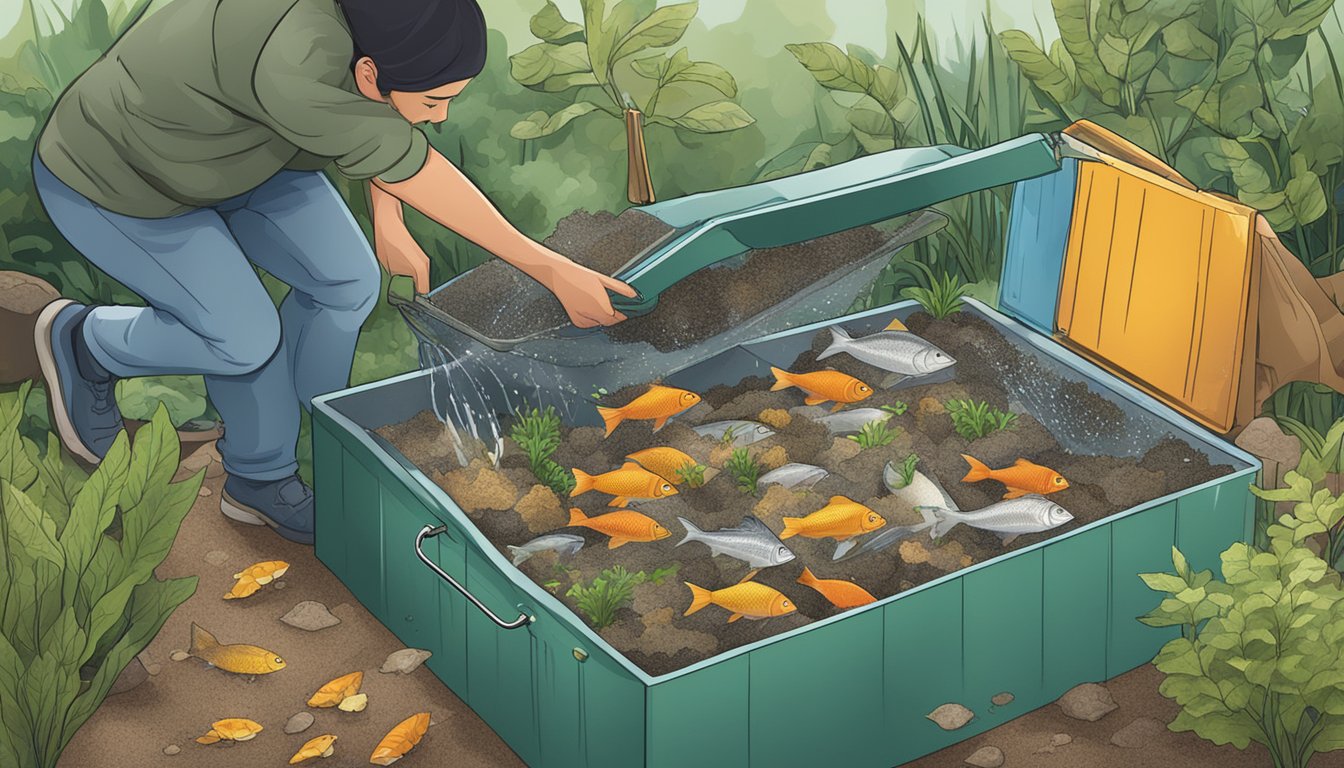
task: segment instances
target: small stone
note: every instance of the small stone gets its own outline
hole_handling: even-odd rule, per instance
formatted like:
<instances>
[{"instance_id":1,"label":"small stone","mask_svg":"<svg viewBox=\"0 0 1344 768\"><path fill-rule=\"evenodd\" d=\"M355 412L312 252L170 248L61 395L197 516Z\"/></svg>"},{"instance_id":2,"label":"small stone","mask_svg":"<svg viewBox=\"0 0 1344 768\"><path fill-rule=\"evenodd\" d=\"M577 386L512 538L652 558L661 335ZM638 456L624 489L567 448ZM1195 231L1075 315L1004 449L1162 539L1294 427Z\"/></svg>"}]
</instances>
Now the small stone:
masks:
<instances>
[{"instance_id":1,"label":"small stone","mask_svg":"<svg viewBox=\"0 0 1344 768\"><path fill-rule=\"evenodd\" d=\"M198 496L203 497L208 497L212 495L212 492L210 488L202 485L198 492Z\"/></svg>"},{"instance_id":2,"label":"small stone","mask_svg":"<svg viewBox=\"0 0 1344 768\"><path fill-rule=\"evenodd\" d=\"M1072 742L1072 737L1066 733L1058 733L1051 736L1050 743L1050 747L1058 747L1067 745Z\"/></svg>"},{"instance_id":3,"label":"small stone","mask_svg":"<svg viewBox=\"0 0 1344 768\"><path fill-rule=\"evenodd\" d=\"M132 659L117 677L108 693L109 696L128 692L143 683L149 676L148 670L138 657Z\"/></svg>"},{"instance_id":4,"label":"small stone","mask_svg":"<svg viewBox=\"0 0 1344 768\"><path fill-rule=\"evenodd\" d=\"M987 746L979 749L964 761L966 765L973 766L976 768L1000 768L1004 763L1004 754L999 748L991 746Z\"/></svg>"},{"instance_id":5,"label":"small stone","mask_svg":"<svg viewBox=\"0 0 1344 768\"><path fill-rule=\"evenodd\" d=\"M942 705L926 716L944 730L956 730L970 722L974 717L974 713L962 705L953 702Z\"/></svg>"},{"instance_id":6,"label":"small stone","mask_svg":"<svg viewBox=\"0 0 1344 768\"><path fill-rule=\"evenodd\" d=\"M173 756L179 754L181 750L179 746L175 744L170 744L163 749L163 754L169 756Z\"/></svg>"},{"instance_id":7,"label":"small stone","mask_svg":"<svg viewBox=\"0 0 1344 768\"><path fill-rule=\"evenodd\" d=\"M286 723L283 730L287 734L296 734L304 731L313 725L315 718L310 712L299 712L292 716Z\"/></svg>"},{"instance_id":8,"label":"small stone","mask_svg":"<svg viewBox=\"0 0 1344 768\"><path fill-rule=\"evenodd\" d=\"M1084 683L1065 693L1057 702L1064 714L1075 719L1094 722L1118 708L1111 694L1104 686L1094 683Z\"/></svg>"},{"instance_id":9,"label":"small stone","mask_svg":"<svg viewBox=\"0 0 1344 768\"><path fill-rule=\"evenodd\" d=\"M342 711L355 713L364 711L367 706L368 698L367 694L360 693L345 698L339 703L338 708Z\"/></svg>"},{"instance_id":10,"label":"small stone","mask_svg":"<svg viewBox=\"0 0 1344 768\"><path fill-rule=\"evenodd\" d=\"M1011 703L1015 698L1013 694L1009 692L1003 692L992 697L991 700L992 704L996 706L1005 706Z\"/></svg>"},{"instance_id":11,"label":"small stone","mask_svg":"<svg viewBox=\"0 0 1344 768\"><path fill-rule=\"evenodd\" d=\"M427 651L407 648L393 653L389 655L380 669L381 673L391 673L398 672L404 675L411 673L433 654Z\"/></svg>"},{"instance_id":12,"label":"small stone","mask_svg":"<svg viewBox=\"0 0 1344 768\"><path fill-rule=\"evenodd\" d=\"M1149 747L1167 731L1166 726L1160 722L1151 718L1141 717L1136 719L1115 733L1111 738L1111 743L1116 746L1128 749L1136 749Z\"/></svg>"},{"instance_id":13,"label":"small stone","mask_svg":"<svg viewBox=\"0 0 1344 768\"><path fill-rule=\"evenodd\" d=\"M207 563L213 566L218 566L223 564L228 559L228 555L224 551L215 550L207 553L204 558Z\"/></svg>"},{"instance_id":14,"label":"small stone","mask_svg":"<svg viewBox=\"0 0 1344 768\"><path fill-rule=\"evenodd\" d=\"M709 465L716 468L723 468L735 449L730 445L716 445L710 452L708 460Z\"/></svg>"},{"instance_id":15,"label":"small stone","mask_svg":"<svg viewBox=\"0 0 1344 768\"><path fill-rule=\"evenodd\" d=\"M283 581L275 581L273 584L273 588L277 590L282 590L286 588L287 584Z\"/></svg>"},{"instance_id":16,"label":"small stone","mask_svg":"<svg viewBox=\"0 0 1344 768\"><path fill-rule=\"evenodd\" d=\"M186 651L178 649L171 652L170 659L175 662L184 661L191 656Z\"/></svg>"},{"instance_id":17,"label":"small stone","mask_svg":"<svg viewBox=\"0 0 1344 768\"><path fill-rule=\"evenodd\" d=\"M308 631L317 631L339 624L340 620L332 614L323 603L312 601L302 601L281 618L281 621L296 628Z\"/></svg>"},{"instance_id":18,"label":"small stone","mask_svg":"<svg viewBox=\"0 0 1344 768\"><path fill-rule=\"evenodd\" d=\"M1249 422L1235 440L1237 446L1260 458L1276 462L1286 468L1295 467L1300 460L1301 446L1299 438L1284 433L1272 417L1258 417Z\"/></svg>"},{"instance_id":19,"label":"small stone","mask_svg":"<svg viewBox=\"0 0 1344 768\"><path fill-rule=\"evenodd\" d=\"M145 665L145 671L151 676L157 676L161 671L161 665L157 663L150 663Z\"/></svg>"}]
</instances>

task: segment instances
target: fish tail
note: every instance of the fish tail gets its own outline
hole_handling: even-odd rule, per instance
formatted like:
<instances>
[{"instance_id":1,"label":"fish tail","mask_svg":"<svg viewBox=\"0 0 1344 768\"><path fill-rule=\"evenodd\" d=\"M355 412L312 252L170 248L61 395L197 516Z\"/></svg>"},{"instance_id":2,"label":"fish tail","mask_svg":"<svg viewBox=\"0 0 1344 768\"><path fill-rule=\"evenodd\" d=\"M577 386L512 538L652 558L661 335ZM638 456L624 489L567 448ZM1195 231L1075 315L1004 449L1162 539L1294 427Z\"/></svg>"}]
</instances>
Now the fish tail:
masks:
<instances>
[{"instance_id":1,"label":"fish tail","mask_svg":"<svg viewBox=\"0 0 1344 768\"><path fill-rule=\"evenodd\" d=\"M963 479L963 482L978 482L990 478L992 470L989 469L987 465L977 459L966 454L961 454L963 459L968 463L969 468L967 473Z\"/></svg>"},{"instance_id":2,"label":"fish tail","mask_svg":"<svg viewBox=\"0 0 1344 768\"><path fill-rule=\"evenodd\" d=\"M609 435L622 423L626 416L625 408L621 407L616 408L597 406L597 409L604 422L605 428L605 433L604 437Z\"/></svg>"},{"instance_id":3,"label":"fish tail","mask_svg":"<svg viewBox=\"0 0 1344 768\"><path fill-rule=\"evenodd\" d=\"M528 560L532 555L532 553L521 547L506 545L512 556L512 564L516 566Z\"/></svg>"},{"instance_id":4,"label":"fish tail","mask_svg":"<svg viewBox=\"0 0 1344 768\"><path fill-rule=\"evenodd\" d=\"M575 481L575 486L570 493L571 496L576 496L586 492L592 489L594 480L593 476L575 467L572 471Z\"/></svg>"},{"instance_id":5,"label":"fish tail","mask_svg":"<svg viewBox=\"0 0 1344 768\"><path fill-rule=\"evenodd\" d=\"M219 644L216 638L210 633L195 623L191 624L191 639L189 649L189 655L198 656L202 653L218 646Z\"/></svg>"},{"instance_id":6,"label":"fish tail","mask_svg":"<svg viewBox=\"0 0 1344 768\"><path fill-rule=\"evenodd\" d=\"M932 511L931 507L915 507L920 514L926 527L931 528L935 527L937 525L938 519Z\"/></svg>"},{"instance_id":7,"label":"fish tail","mask_svg":"<svg viewBox=\"0 0 1344 768\"><path fill-rule=\"evenodd\" d=\"M582 510L578 508L572 508L569 510L570 516L568 526L572 527L577 526L583 526L588 522L590 518L584 514Z\"/></svg>"},{"instance_id":8,"label":"fish tail","mask_svg":"<svg viewBox=\"0 0 1344 768\"><path fill-rule=\"evenodd\" d=\"M797 581L800 584L811 587L815 587L817 580L815 576L808 567L805 567L801 575Z\"/></svg>"},{"instance_id":9,"label":"fish tail","mask_svg":"<svg viewBox=\"0 0 1344 768\"><path fill-rule=\"evenodd\" d=\"M844 351L845 345L852 341L852 337L840 326L832 326L830 329L832 336L832 340L830 344L816 359L820 360Z\"/></svg>"},{"instance_id":10,"label":"fish tail","mask_svg":"<svg viewBox=\"0 0 1344 768\"><path fill-rule=\"evenodd\" d=\"M771 388L771 391L777 391L789 388L794 385L791 379L791 375L788 371L772 366L770 369L776 380L774 384Z\"/></svg>"},{"instance_id":11,"label":"fish tail","mask_svg":"<svg viewBox=\"0 0 1344 768\"><path fill-rule=\"evenodd\" d=\"M692 591L692 601L690 605L683 615L688 616L700 610L709 605L712 601L712 591L695 585L689 582L683 582Z\"/></svg>"},{"instance_id":12,"label":"fish tail","mask_svg":"<svg viewBox=\"0 0 1344 768\"><path fill-rule=\"evenodd\" d=\"M920 507L921 513L925 511L929 512L935 521L930 533L931 538L938 539L944 536L961 521L954 519L950 511L941 507L931 506L929 507Z\"/></svg>"},{"instance_id":13,"label":"fish tail","mask_svg":"<svg viewBox=\"0 0 1344 768\"><path fill-rule=\"evenodd\" d=\"M789 517L785 517L783 520L785 526L784 530L780 535L780 539L786 539L801 533L801 528L800 524L803 518Z\"/></svg>"},{"instance_id":14,"label":"fish tail","mask_svg":"<svg viewBox=\"0 0 1344 768\"><path fill-rule=\"evenodd\" d=\"M677 517L678 521L684 526L687 532L685 538L676 545L676 547L691 541L697 540L703 532L700 528L690 521L683 517Z\"/></svg>"}]
</instances>

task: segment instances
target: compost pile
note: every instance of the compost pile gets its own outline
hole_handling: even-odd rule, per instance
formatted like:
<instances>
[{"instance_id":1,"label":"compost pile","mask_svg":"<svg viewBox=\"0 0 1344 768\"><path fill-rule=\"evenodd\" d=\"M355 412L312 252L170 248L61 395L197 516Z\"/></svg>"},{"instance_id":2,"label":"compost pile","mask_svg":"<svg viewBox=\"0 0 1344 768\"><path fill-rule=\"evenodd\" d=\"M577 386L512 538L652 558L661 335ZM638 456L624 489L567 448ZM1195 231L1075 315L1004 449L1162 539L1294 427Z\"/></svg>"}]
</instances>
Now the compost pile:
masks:
<instances>
[{"instance_id":1,"label":"compost pile","mask_svg":"<svg viewBox=\"0 0 1344 768\"><path fill-rule=\"evenodd\" d=\"M1038 378L1050 376L987 322L967 312L936 320L918 312L907 321L910 329L957 359L954 380L882 389L885 372L843 354L816 360L832 339L824 329L788 370L798 373L832 368L873 384L873 395L842 410L888 407L890 442L865 445L820 423L830 407L805 406L799 389L770 390L774 381L757 377L699 392L703 400L654 433L651 421L625 421L607 438L601 428L561 426L552 459L562 469L598 474L621 468L629 454L656 446L676 447L706 467L702 487L677 479L677 495L627 505L659 522L670 536L608 548L609 536L583 527L569 527L571 507L591 517L622 508L607 506L613 496L593 491L571 497L559 495L540 481L523 450L510 439L498 469L480 460L465 468L456 467L441 424L429 412L378 431L445 489L503 554L543 534L560 533L583 537L583 547L576 553L539 552L518 565L522 572L557 596L633 662L652 675L665 674L717 654L836 614L842 610L799 580L806 566L818 579L850 581L880 599L1019 548L1026 547L1145 502L1226 475L1232 467L1210 464L1206 454L1169 435L1126 457L1075 455L1028 413L1017 413L1011 426L971 440L957 431L946 403L967 400L1009 412L1013 401L1004 373L1023 369ZM715 604L684 617L693 595L686 582L712 590L733 586L752 570L745 561L726 555L712 557L704 542L677 544L687 535L679 516L708 532L733 527L752 514L778 535L784 530L783 517L800 518L823 509L834 496L844 496L882 515L887 528L921 523L921 513L899 503L884 482L884 467L913 461L919 472L942 485L960 509L969 513L1001 500L1006 485L996 481L962 482L969 466L962 453L1000 469L1024 458L1066 477L1069 487L1044 497L1068 510L1074 519L1052 530L1022 535L1007 545L994 533L960 524L936 542L926 529L887 548L835 562L836 540L795 536L782 541L797 556L792 561L759 570L753 581L776 589L796 605L796 612L768 619L727 622L731 612ZM734 447L718 437L698 435L691 427L733 418L767 424L775 434L744 447L763 473L789 462L823 467L829 474L810 488L743 484L731 467ZM1054 417L1092 421L1120 417L1113 404L1084 386L1046 380L1038 383L1058 389ZM634 387L603 397L603 405L623 406L648 388ZM855 539L860 544L880 530Z\"/></svg>"},{"instance_id":2,"label":"compost pile","mask_svg":"<svg viewBox=\"0 0 1344 768\"><path fill-rule=\"evenodd\" d=\"M840 272L856 262L877 256L891 236L874 227L865 226L786 246L754 250L688 276L664 292L654 310L604 331L617 343L645 342L662 351L687 347L724 332L797 293L799 289ZM493 259L447 285L431 298L435 306L486 337L504 340L522 339L568 325L568 317L555 297L538 283L501 260ZM657 218L634 208L615 216L604 211L595 214L580 210L562 219L544 245L594 270L613 276L670 240L676 231ZM714 306L721 311L705 312L705 306Z\"/></svg>"}]
</instances>

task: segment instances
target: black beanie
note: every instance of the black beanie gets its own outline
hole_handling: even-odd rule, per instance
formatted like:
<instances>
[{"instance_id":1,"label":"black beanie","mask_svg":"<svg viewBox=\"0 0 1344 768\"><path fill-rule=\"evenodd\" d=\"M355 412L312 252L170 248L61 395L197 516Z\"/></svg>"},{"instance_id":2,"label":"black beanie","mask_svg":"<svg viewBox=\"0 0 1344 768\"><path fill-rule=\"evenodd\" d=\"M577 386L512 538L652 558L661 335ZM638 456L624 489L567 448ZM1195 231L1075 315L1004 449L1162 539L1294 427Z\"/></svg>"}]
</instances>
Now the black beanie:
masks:
<instances>
[{"instance_id":1,"label":"black beanie","mask_svg":"<svg viewBox=\"0 0 1344 768\"><path fill-rule=\"evenodd\" d=\"M475 0L338 0L352 33L355 60L365 56L372 59L378 70L377 84L380 91L422 92L476 76L483 69L486 55L487 31L482 11Z\"/></svg>"}]
</instances>

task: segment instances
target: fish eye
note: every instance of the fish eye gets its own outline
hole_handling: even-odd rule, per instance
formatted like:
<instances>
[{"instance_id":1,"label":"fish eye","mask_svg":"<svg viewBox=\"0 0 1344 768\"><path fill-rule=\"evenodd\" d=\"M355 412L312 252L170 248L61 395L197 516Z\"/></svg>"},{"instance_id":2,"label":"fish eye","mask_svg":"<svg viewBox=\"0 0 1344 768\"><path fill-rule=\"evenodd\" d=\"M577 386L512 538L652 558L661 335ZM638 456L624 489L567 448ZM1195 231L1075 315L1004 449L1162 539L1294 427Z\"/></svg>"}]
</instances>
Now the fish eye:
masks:
<instances>
[{"instance_id":1,"label":"fish eye","mask_svg":"<svg viewBox=\"0 0 1344 768\"><path fill-rule=\"evenodd\" d=\"M862 392L867 392L871 391L869 387L865 385L860 385L859 387L859 391Z\"/></svg>"},{"instance_id":2,"label":"fish eye","mask_svg":"<svg viewBox=\"0 0 1344 768\"><path fill-rule=\"evenodd\" d=\"M1053 480L1055 485L1063 485L1065 481L1062 476L1056 476Z\"/></svg>"},{"instance_id":3,"label":"fish eye","mask_svg":"<svg viewBox=\"0 0 1344 768\"><path fill-rule=\"evenodd\" d=\"M273 661L274 661L275 664L283 664L284 662L282 658L280 657L275 657Z\"/></svg>"},{"instance_id":4,"label":"fish eye","mask_svg":"<svg viewBox=\"0 0 1344 768\"><path fill-rule=\"evenodd\" d=\"M782 607L787 608L791 607L791 605L790 601L786 599L781 603Z\"/></svg>"},{"instance_id":5,"label":"fish eye","mask_svg":"<svg viewBox=\"0 0 1344 768\"><path fill-rule=\"evenodd\" d=\"M868 517L869 522L876 522L878 517L874 514L870 514L869 519Z\"/></svg>"},{"instance_id":6,"label":"fish eye","mask_svg":"<svg viewBox=\"0 0 1344 768\"><path fill-rule=\"evenodd\" d=\"M670 485L666 483L664 483L661 488L663 493L669 493L672 489Z\"/></svg>"}]
</instances>

